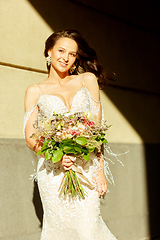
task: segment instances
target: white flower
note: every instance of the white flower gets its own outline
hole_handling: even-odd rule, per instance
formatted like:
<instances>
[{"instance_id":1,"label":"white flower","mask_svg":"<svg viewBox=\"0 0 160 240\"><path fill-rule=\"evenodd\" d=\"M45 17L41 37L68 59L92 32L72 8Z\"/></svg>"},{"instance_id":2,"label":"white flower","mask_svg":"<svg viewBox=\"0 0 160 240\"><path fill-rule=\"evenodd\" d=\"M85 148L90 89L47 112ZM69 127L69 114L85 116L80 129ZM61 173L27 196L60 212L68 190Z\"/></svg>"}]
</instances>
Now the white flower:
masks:
<instances>
[{"instance_id":1,"label":"white flower","mask_svg":"<svg viewBox=\"0 0 160 240\"><path fill-rule=\"evenodd\" d=\"M85 126L84 125L80 123L79 125L78 123L78 128L80 131L84 131L85 130Z\"/></svg>"},{"instance_id":2,"label":"white flower","mask_svg":"<svg viewBox=\"0 0 160 240\"><path fill-rule=\"evenodd\" d=\"M56 135L59 136L61 135L61 132L57 132Z\"/></svg>"}]
</instances>

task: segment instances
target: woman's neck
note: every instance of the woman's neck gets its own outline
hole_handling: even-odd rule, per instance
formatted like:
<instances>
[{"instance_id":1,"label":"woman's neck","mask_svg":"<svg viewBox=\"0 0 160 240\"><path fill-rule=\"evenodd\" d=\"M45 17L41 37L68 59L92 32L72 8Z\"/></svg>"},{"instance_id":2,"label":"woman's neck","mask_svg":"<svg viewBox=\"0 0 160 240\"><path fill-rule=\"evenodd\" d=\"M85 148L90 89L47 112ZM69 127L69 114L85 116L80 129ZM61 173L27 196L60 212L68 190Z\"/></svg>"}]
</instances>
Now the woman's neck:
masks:
<instances>
[{"instance_id":1,"label":"woman's neck","mask_svg":"<svg viewBox=\"0 0 160 240\"><path fill-rule=\"evenodd\" d=\"M59 72L54 69L51 67L48 79L49 80L52 82L56 82L60 84L61 85L62 85L68 80L68 76L71 76L67 73L69 72Z\"/></svg>"}]
</instances>

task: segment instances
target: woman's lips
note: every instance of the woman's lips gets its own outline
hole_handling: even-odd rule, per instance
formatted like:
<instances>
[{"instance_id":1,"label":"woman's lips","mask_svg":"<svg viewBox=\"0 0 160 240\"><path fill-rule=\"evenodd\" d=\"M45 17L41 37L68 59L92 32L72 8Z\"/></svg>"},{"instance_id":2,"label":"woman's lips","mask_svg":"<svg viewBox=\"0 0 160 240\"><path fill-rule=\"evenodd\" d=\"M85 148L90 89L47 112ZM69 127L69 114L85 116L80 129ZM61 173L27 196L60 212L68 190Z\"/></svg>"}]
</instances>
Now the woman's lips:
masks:
<instances>
[{"instance_id":1,"label":"woman's lips","mask_svg":"<svg viewBox=\"0 0 160 240\"><path fill-rule=\"evenodd\" d=\"M59 60L59 62L62 67L67 67L65 66L69 65L63 62L60 62Z\"/></svg>"}]
</instances>

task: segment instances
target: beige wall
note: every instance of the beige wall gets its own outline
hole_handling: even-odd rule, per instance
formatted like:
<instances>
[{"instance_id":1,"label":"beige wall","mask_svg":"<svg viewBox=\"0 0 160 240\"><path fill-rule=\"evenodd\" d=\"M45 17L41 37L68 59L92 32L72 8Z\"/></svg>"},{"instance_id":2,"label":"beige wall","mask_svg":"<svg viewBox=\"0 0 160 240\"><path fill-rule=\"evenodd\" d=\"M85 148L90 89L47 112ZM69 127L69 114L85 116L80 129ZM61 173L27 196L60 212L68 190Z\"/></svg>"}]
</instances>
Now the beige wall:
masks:
<instances>
[{"instance_id":1,"label":"beige wall","mask_svg":"<svg viewBox=\"0 0 160 240\"><path fill-rule=\"evenodd\" d=\"M3 37L0 40L0 46L1 62L15 65L26 68L32 68L33 71L18 69L2 65L0 66L1 76L1 99L7 96L7 100L6 101L10 109L6 111L4 111L6 107L1 101L1 108L4 113L1 117L0 122L3 126L0 131L0 136L3 138L23 138L21 127L22 126L24 94L26 89L29 85L43 81L48 75L37 73L33 70L39 69L40 70L46 70L45 60L43 54L45 40L54 30L46 22L28 1L22 1L20 2L15 0L11 2L1 0L1 10L0 14L1 18L1 33ZM110 105L110 114L105 117L110 120L111 123L114 123L113 119L115 119L118 124L114 126L111 131L112 133L110 139L111 142L129 142L136 143L142 142L142 140L120 111L115 107L106 95L102 93L102 100L106 109ZM122 124L122 129L117 126ZM12 121L9 120L12 113ZM120 137L115 140L116 135ZM116 116L116 119L112 117L112 115ZM114 134L115 131L117 133L118 130L118 134Z\"/></svg>"},{"instance_id":2,"label":"beige wall","mask_svg":"<svg viewBox=\"0 0 160 240\"><path fill-rule=\"evenodd\" d=\"M0 130L0 138L23 138L22 130L24 106L24 97L26 88L30 85L44 80L47 76L47 74L41 74L34 71L37 69L46 70L45 61L43 56L44 42L53 30L48 25L35 10L28 1L6 1L0 0L1 7L0 10L0 27L1 31L0 46L0 50L1 62L4 64L16 65L23 68L32 68L33 71L26 70L16 68L3 65L0 66L1 78L0 97L1 99L0 104L1 110L3 114L1 114L0 123L2 127Z\"/></svg>"},{"instance_id":3,"label":"beige wall","mask_svg":"<svg viewBox=\"0 0 160 240\"><path fill-rule=\"evenodd\" d=\"M25 91L29 85L43 81L48 75L42 72L46 70L45 61L43 56L44 42L53 31L62 28L74 27L79 30L97 50L104 65L108 67L110 73L114 70L118 75L117 83L110 82L111 86L101 92L101 96L107 121L113 125L108 132L108 139L114 152L122 153L129 150L129 154L119 157L125 166L123 167L119 164L111 165L115 180L116 187L109 185L110 192L102 202L102 215L107 225L119 240L140 240L160 234L158 228L154 223L158 221L158 210L152 206L154 200L157 207L157 193L151 191L150 184L155 187L155 181L158 182L157 173L155 168L158 155L159 134L157 134L159 127L159 114L157 110L160 103L157 87L150 82L156 81L152 74L153 68L148 68L149 64L146 60L145 46L140 47L144 37L153 43L155 49L158 44L158 40L155 35L119 20L108 16L73 1L52 1L47 5L44 1L8 0L0 0L0 27L1 31L0 46L0 114L0 146L1 158L0 193L1 199L0 204L1 208L0 215L0 240L38 240L40 235L41 208L37 191L28 177L33 171L32 161L35 157L26 146L22 135ZM132 36L139 36L139 40L132 42ZM66 15L66 9L70 9L71 14ZM123 40L128 38L127 43ZM151 49L147 50L151 53Z\"/></svg>"}]
</instances>

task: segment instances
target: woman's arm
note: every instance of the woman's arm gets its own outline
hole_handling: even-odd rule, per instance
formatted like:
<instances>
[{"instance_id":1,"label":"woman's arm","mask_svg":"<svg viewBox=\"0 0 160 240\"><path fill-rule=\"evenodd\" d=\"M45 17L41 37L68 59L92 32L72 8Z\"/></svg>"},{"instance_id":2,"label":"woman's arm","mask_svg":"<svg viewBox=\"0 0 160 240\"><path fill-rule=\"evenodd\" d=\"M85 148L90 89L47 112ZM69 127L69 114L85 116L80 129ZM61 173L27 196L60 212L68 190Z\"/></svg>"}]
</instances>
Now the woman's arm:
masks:
<instances>
[{"instance_id":1,"label":"woman's arm","mask_svg":"<svg viewBox=\"0 0 160 240\"><path fill-rule=\"evenodd\" d=\"M98 106L99 104L98 118L101 119L102 119L102 109L100 101L100 94L99 87L96 76L94 74L90 73L85 73L84 76L84 83L87 88L89 91L91 96L94 100L93 99L93 104L97 105ZM93 180L96 184L98 189L98 192L99 196L104 195L107 190L107 181L104 172L104 166L103 157L103 153L101 154L97 154L97 158L99 162L100 167L95 173L95 177L94 175ZM95 103L94 101L95 99ZM94 107L93 108L94 110Z\"/></svg>"},{"instance_id":2,"label":"woman's arm","mask_svg":"<svg viewBox=\"0 0 160 240\"><path fill-rule=\"evenodd\" d=\"M33 125L38 118L37 114L38 108L36 108L31 115L26 124L25 129L25 135L27 146L36 152L38 152L41 148L43 144L38 140L32 139L34 138L28 138L32 135L31 134L35 132ZM37 91L37 87L36 89L35 85L31 85L26 91L25 100L25 112L26 112L32 108L36 102L39 97L39 93ZM64 157L63 155L61 162L64 167L65 170L69 170L73 164L73 163L69 157L70 156L65 155Z\"/></svg>"},{"instance_id":3,"label":"woman's arm","mask_svg":"<svg viewBox=\"0 0 160 240\"><path fill-rule=\"evenodd\" d=\"M35 132L33 125L38 118L37 114L38 108L36 108L31 114L26 124L25 129L25 135L27 146L36 152L37 152L41 149L42 145L43 144L39 141L32 138L28 138L32 135L31 134ZM27 87L25 98L25 104L24 102L25 108L25 112L26 112L32 108L36 102L39 97L39 93L35 85L33 85L28 88Z\"/></svg>"},{"instance_id":4,"label":"woman's arm","mask_svg":"<svg viewBox=\"0 0 160 240\"><path fill-rule=\"evenodd\" d=\"M97 156L99 163L100 167L95 173L95 177L94 175L93 180L96 184L98 189L98 194L99 196L103 196L107 190L107 182L106 177L104 173L104 163L103 156L102 154Z\"/></svg>"},{"instance_id":5,"label":"woman's arm","mask_svg":"<svg viewBox=\"0 0 160 240\"><path fill-rule=\"evenodd\" d=\"M102 109L100 99L100 94L99 87L96 76L93 73L87 72L83 74L84 78L83 76L84 83L88 90L91 96L91 105L93 106L91 106L93 114L96 114L99 119L102 119ZM98 113L97 113L96 109L99 109Z\"/></svg>"}]
</instances>

